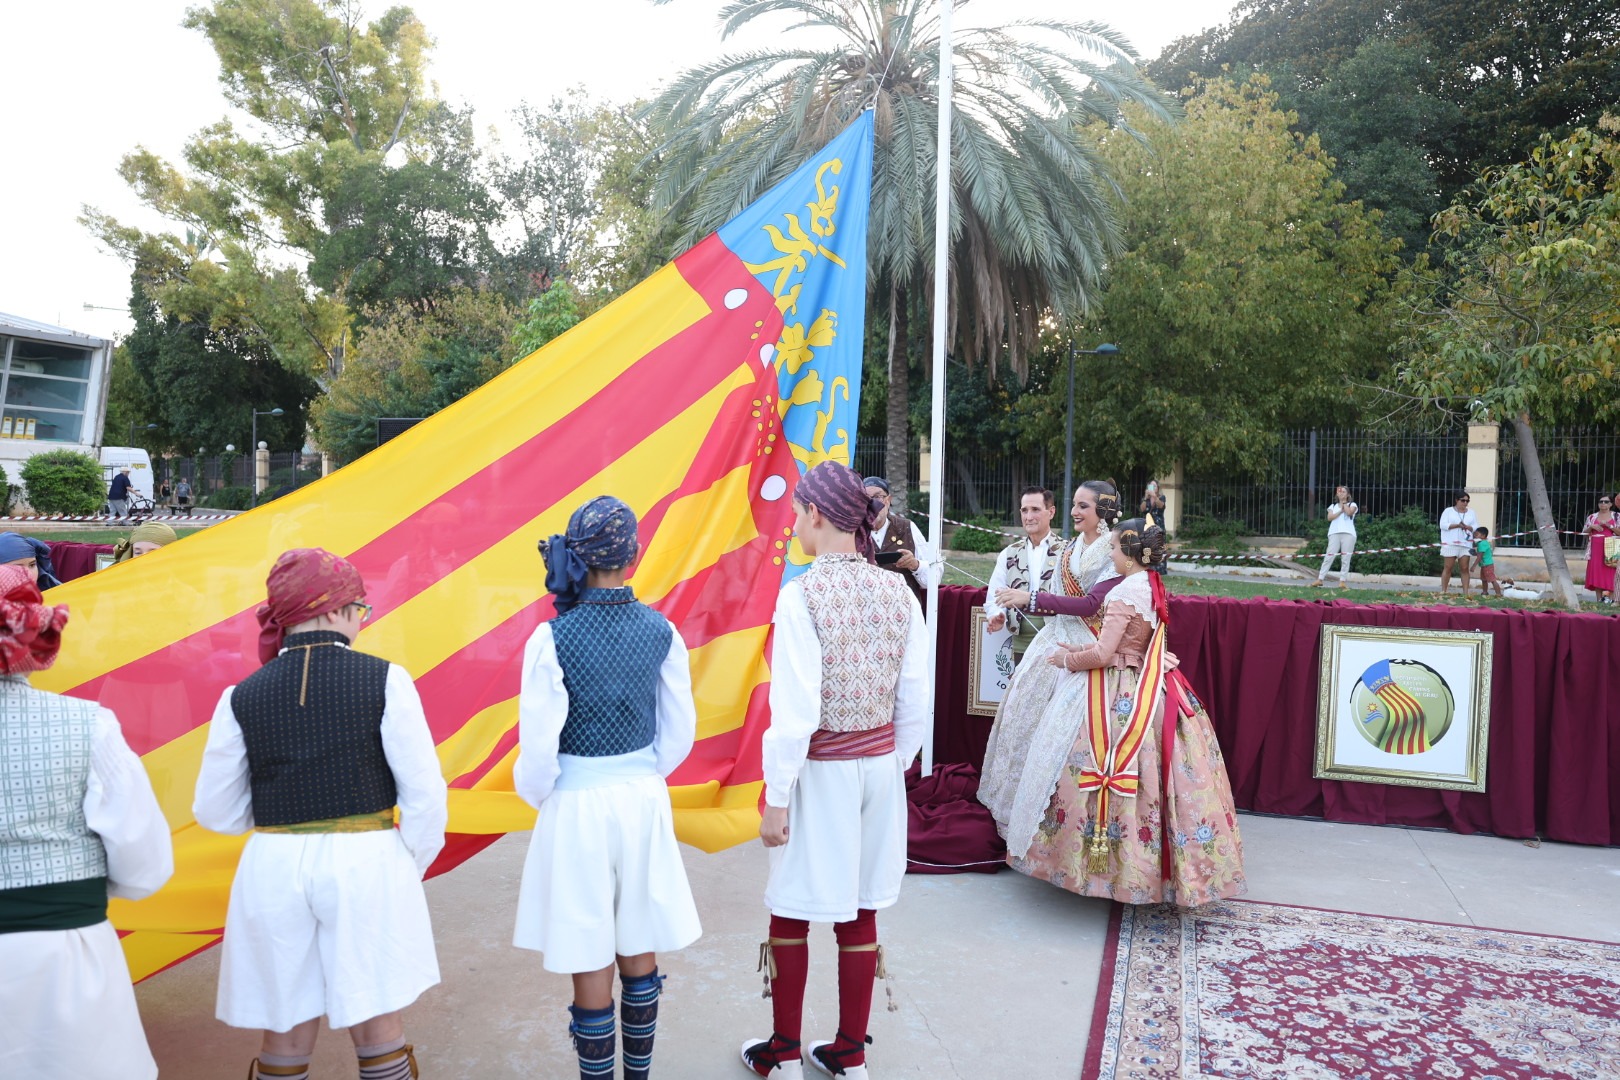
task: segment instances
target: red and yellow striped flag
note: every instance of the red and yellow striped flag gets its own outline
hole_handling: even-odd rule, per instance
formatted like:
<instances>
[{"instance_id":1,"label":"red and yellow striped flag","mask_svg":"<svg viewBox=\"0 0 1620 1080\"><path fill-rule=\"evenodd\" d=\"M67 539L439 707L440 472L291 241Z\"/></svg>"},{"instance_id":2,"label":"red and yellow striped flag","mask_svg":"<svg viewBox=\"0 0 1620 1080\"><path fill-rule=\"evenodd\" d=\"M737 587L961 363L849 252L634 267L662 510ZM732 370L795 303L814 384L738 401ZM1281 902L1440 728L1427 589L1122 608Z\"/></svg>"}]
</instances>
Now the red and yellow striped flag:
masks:
<instances>
[{"instance_id":1,"label":"red and yellow striped flag","mask_svg":"<svg viewBox=\"0 0 1620 1080\"><path fill-rule=\"evenodd\" d=\"M576 505L602 492L619 496L638 512L643 553L631 580L639 597L672 619L689 648L699 720L695 750L670 780L680 839L712 852L754 836L761 783L759 741L767 721L769 623L783 574L792 571L790 491L804 465L828 457L846 461L859 403L871 146L868 115L726 226L593 317L459 402L318 483L141 558L63 585L50 598L73 609L61 658L35 685L99 701L113 709L146 767L173 832L177 870L171 883L148 900L111 905L135 978L141 979L218 941L242 837L213 835L192 821L190 808L209 719L221 692L257 668L255 609L274 558L289 547L321 546L347 556L364 575L375 613L356 646L404 666L417 681L450 790L450 840L433 873L447 871L504 832L532 827L535 813L512 793L520 657L530 632L553 613L535 541L562 530Z\"/></svg>"}]
</instances>

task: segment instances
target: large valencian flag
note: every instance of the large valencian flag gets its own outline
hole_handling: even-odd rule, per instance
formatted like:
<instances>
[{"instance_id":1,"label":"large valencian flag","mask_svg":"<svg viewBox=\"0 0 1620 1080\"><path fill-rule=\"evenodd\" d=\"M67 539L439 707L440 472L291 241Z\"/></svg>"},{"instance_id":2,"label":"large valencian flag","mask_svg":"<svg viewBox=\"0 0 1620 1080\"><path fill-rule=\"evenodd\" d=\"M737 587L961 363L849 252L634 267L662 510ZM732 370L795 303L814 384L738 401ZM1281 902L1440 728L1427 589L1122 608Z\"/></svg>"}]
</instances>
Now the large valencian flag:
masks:
<instances>
[{"instance_id":1,"label":"large valencian flag","mask_svg":"<svg viewBox=\"0 0 1620 1080\"><path fill-rule=\"evenodd\" d=\"M50 595L73 610L60 660L34 684L98 701L114 709L147 769L173 832L177 871L169 885L148 900L111 904L136 979L145 977L218 941L236 861L245 838L211 834L192 821L190 807L210 715L221 693L257 667L255 610L273 559L288 547L321 546L349 557L364 575L375 612L357 646L402 665L416 678L450 790L450 842L432 872L447 871L504 832L532 827L535 813L512 793L520 656L531 630L553 614L535 542L563 529L573 508L593 495L611 493L630 503L641 519L642 556L631 581L639 595L674 621L689 648L699 717L696 748L670 781L680 838L712 852L755 835L761 778L759 745L767 714L769 625L779 585L793 570L791 488L805 466L829 458L847 463L859 405L872 137L869 113L744 213L599 313L467 397L316 484L144 557L65 584Z\"/></svg>"}]
</instances>

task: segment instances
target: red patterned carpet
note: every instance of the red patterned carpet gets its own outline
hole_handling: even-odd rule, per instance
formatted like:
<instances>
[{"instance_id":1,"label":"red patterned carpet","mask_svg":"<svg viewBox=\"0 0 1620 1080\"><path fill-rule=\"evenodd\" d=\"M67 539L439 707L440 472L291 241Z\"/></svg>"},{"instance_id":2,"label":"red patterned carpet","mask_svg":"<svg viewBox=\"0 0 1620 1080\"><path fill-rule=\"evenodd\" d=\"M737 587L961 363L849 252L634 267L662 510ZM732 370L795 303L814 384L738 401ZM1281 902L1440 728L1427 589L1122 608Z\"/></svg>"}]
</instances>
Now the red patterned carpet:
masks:
<instances>
[{"instance_id":1,"label":"red patterned carpet","mask_svg":"<svg viewBox=\"0 0 1620 1080\"><path fill-rule=\"evenodd\" d=\"M1620 1077L1620 945L1261 903L1230 901L1194 909L1115 906L1082 1080L1190 1080L1200 1078L1411 1080L1434 1077L1461 1080L1592 1080Z\"/></svg>"}]
</instances>

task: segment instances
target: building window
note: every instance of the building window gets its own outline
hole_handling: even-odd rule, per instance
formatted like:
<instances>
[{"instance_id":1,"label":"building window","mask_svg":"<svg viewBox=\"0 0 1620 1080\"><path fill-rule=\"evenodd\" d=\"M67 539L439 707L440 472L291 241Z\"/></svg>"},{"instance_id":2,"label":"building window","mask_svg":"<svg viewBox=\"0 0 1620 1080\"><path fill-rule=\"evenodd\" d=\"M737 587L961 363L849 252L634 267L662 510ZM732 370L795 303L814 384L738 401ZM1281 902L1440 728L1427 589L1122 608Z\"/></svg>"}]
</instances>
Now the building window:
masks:
<instances>
[{"instance_id":1,"label":"building window","mask_svg":"<svg viewBox=\"0 0 1620 1080\"><path fill-rule=\"evenodd\" d=\"M92 356L88 349L15 338L10 341L9 360L4 376L4 399L0 414L0 437L20 438L75 443L84 441Z\"/></svg>"}]
</instances>

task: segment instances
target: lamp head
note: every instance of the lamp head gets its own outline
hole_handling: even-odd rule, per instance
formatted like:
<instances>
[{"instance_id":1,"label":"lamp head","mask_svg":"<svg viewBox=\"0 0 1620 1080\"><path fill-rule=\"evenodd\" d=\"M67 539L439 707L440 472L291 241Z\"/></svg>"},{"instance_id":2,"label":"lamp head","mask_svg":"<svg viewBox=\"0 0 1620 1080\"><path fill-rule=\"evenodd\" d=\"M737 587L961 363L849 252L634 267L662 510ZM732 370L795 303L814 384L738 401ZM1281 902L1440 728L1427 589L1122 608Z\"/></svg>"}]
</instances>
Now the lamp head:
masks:
<instances>
[{"instance_id":1,"label":"lamp head","mask_svg":"<svg viewBox=\"0 0 1620 1080\"><path fill-rule=\"evenodd\" d=\"M284 410L278 407L269 411L269 415L276 417L284 416Z\"/></svg>"}]
</instances>

